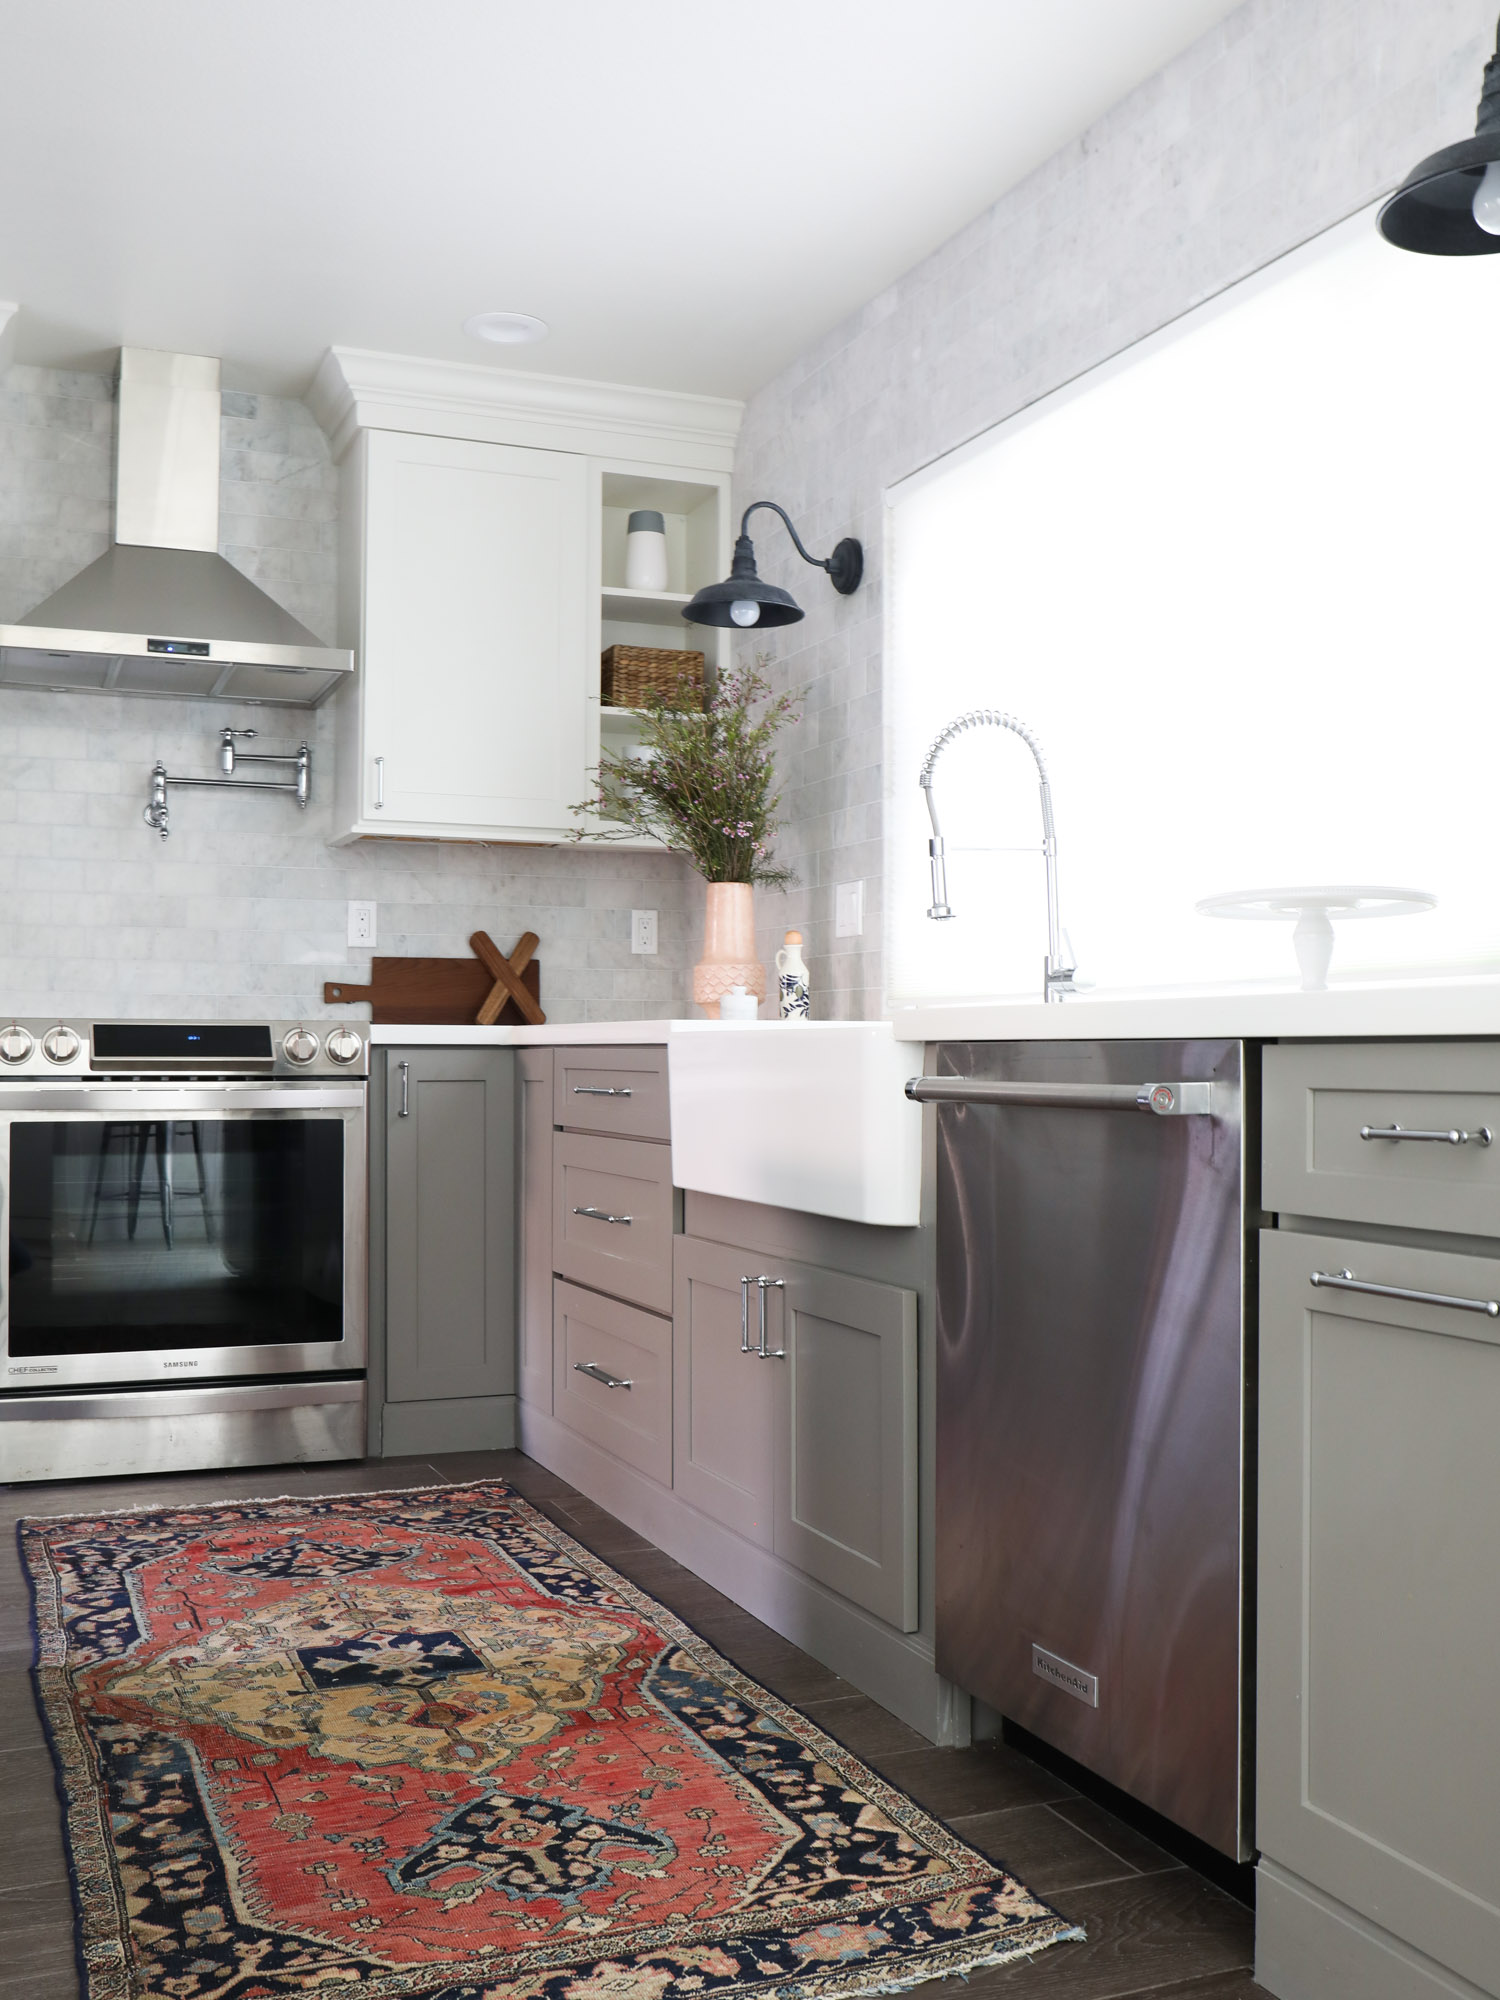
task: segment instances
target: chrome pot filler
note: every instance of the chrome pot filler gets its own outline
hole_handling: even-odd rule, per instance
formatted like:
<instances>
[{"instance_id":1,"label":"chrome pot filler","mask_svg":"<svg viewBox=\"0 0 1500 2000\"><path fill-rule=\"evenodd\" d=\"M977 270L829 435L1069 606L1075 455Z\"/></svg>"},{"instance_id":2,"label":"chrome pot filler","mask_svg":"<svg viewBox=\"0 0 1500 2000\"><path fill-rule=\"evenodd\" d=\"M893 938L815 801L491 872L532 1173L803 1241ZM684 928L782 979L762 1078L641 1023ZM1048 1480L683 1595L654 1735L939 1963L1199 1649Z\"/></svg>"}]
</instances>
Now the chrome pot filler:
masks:
<instances>
[{"instance_id":1,"label":"chrome pot filler","mask_svg":"<svg viewBox=\"0 0 1500 2000\"><path fill-rule=\"evenodd\" d=\"M354 1024L14 1021L0 1030L0 1205L9 1253L0 1304L0 1481L12 1482L357 1457L365 1446L368 1035Z\"/></svg>"}]
</instances>

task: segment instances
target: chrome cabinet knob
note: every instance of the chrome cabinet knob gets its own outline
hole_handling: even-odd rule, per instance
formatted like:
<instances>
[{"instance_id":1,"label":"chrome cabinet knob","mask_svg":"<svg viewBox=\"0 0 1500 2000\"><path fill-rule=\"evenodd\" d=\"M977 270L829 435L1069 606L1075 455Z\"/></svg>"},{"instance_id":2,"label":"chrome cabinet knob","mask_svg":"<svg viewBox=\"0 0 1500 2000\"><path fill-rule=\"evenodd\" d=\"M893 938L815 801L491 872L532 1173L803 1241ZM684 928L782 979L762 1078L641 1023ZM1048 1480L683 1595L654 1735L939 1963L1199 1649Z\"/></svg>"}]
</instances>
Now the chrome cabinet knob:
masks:
<instances>
[{"instance_id":1,"label":"chrome cabinet knob","mask_svg":"<svg viewBox=\"0 0 1500 2000\"><path fill-rule=\"evenodd\" d=\"M47 1031L42 1040L43 1055L51 1062L60 1063L71 1061L77 1054L81 1046L80 1038L75 1031L64 1025L60 1024Z\"/></svg>"},{"instance_id":2,"label":"chrome cabinet knob","mask_svg":"<svg viewBox=\"0 0 1500 2000\"><path fill-rule=\"evenodd\" d=\"M10 1064L22 1062L29 1056L35 1045L31 1033L12 1022L0 1035L0 1061Z\"/></svg>"},{"instance_id":3,"label":"chrome cabinet knob","mask_svg":"<svg viewBox=\"0 0 1500 2000\"><path fill-rule=\"evenodd\" d=\"M340 1026L327 1037L326 1054L335 1064L345 1065L354 1062L363 1050L363 1038L348 1026Z\"/></svg>"},{"instance_id":4,"label":"chrome cabinet knob","mask_svg":"<svg viewBox=\"0 0 1500 2000\"><path fill-rule=\"evenodd\" d=\"M304 1065L312 1061L318 1053L319 1043L317 1036L307 1029L300 1027L289 1032L283 1039L282 1048L287 1059L294 1064Z\"/></svg>"}]
</instances>

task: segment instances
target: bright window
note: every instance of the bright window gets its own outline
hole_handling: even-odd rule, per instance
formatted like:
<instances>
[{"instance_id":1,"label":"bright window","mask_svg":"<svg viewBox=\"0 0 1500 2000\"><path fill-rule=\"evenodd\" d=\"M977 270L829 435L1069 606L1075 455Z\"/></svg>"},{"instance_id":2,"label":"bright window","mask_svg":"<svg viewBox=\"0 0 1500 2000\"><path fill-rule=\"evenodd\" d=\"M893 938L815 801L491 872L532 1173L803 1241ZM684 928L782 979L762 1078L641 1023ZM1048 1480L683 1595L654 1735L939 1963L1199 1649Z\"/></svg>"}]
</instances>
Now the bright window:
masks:
<instances>
[{"instance_id":1,"label":"bright window","mask_svg":"<svg viewBox=\"0 0 1500 2000\"><path fill-rule=\"evenodd\" d=\"M1357 881L1437 892L1434 914L1340 926L1332 979L1500 969L1500 483L1493 435L1500 398L1500 260L1423 258L1388 247L1362 215L891 492L887 734L887 981L891 1000L1039 993L1046 924L1039 852L1040 827L1034 765L1023 743L991 728L946 748L935 773L956 921L928 922L927 823L917 776L928 742L955 713L978 705L1010 710L1035 730L1047 754L1059 834L1062 913L1083 973L1103 989L1295 983L1289 925L1218 922L1194 914L1198 898L1231 889Z\"/></svg>"}]
</instances>

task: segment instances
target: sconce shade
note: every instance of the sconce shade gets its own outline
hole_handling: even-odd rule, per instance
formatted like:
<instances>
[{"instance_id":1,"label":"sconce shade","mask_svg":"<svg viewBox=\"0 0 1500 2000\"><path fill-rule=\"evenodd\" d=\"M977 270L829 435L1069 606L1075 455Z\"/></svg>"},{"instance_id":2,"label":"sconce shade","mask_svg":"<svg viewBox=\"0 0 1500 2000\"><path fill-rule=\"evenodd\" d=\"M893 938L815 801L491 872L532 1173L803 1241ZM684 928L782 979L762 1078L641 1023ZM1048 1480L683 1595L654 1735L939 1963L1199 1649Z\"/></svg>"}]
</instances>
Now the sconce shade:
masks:
<instances>
[{"instance_id":1,"label":"sconce shade","mask_svg":"<svg viewBox=\"0 0 1500 2000\"><path fill-rule=\"evenodd\" d=\"M1473 206L1489 167L1500 164L1500 44L1497 40L1497 53L1486 63L1474 137L1452 145L1422 160L1380 210L1377 227L1394 246L1419 253L1446 256L1488 255L1500 252L1500 236L1479 225ZM1487 208L1494 202L1494 182L1486 188Z\"/></svg>"},{"instance_id":2,"label":"sconce shade","mask_svg":"<svg viewBox=\"0 0 1500 2000\"><path fill-rule=\"evenodd\" d=\"M739 622L732 616L731 605L737 602L754 602L760 611L750 630L798 622L806 615L790 593L758 578L752 540L743 532L738 536L729 579L702 587L682 610L683 619L701 625L738 628Z\"/></svg>"}]
</instances>

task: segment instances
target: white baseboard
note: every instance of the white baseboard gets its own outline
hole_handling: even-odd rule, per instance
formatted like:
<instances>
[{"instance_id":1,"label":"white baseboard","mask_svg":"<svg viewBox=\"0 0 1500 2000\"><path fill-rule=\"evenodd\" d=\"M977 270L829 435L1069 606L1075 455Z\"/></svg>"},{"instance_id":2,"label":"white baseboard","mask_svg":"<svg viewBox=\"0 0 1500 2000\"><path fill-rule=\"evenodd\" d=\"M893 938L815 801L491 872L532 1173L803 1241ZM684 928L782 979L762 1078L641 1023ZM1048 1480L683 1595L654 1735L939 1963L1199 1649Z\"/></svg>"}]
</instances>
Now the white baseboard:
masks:
<instances>
[{"instance_id":1,"label":"white baseboard","mask_svg":"<svg viewBox=\"0 0 1500 2000\"><path fill-rule=\"evenodd\" d=\"M935 1743L957 1746L968 1743L969 1700L934 1671L930 1641L898 1632L698 1511L665 1487L618 1460L527 1403L519 1405L520 1448L662 1550Z\"/></svg>"}]
</instances>

